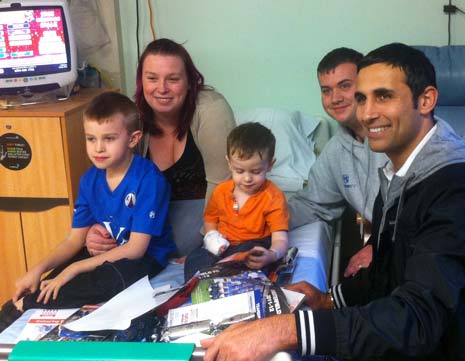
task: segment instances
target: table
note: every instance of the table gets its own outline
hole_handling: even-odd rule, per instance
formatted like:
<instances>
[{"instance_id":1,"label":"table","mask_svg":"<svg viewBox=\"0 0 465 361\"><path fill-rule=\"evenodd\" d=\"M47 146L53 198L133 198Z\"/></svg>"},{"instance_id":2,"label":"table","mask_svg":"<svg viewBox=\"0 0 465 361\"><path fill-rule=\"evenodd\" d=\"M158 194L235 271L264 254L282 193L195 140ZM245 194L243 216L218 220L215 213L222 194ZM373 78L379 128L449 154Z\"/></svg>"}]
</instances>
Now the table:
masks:
<instances>
[{"instance_id":1,"label":"table","mask_svg":"<svg viewBox=\"0 0 465 361\"><path fill-rule=\"evenodd\" d=\"M314 285L324 292L326 292L328 283L328 272L331 259L331 254L333 245L330 230L326 223L322 222L315 222L292 230L289 234L290 246L296 246L299 250L296 267L292 279L293 283L305 280ZM169 264L163 271L151 280L151 286L156 287L169 283L172 287L179 287L183 282L184 277L183 266L178 264ZM11 349L11 344L15 343L17 335L19 334L34 310L28 310L14 323L8 328L4 332L0 333L0 344L4 344L7 349ZM2 356L0 347L0 361Z\"/></svg>"}]
</instances>

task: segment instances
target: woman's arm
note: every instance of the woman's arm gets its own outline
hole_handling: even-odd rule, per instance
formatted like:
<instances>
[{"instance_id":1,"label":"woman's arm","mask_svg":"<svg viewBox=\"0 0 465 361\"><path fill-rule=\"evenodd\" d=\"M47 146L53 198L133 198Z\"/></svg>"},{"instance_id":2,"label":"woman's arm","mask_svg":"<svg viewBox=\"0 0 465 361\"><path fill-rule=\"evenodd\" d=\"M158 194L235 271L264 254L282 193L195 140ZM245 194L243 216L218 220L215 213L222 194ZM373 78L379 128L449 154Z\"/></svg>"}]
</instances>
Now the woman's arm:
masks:
<instances>
[{"instance_id":1,"label":"woman's arm","mask_svg":"<svg viewBox=\"0 0 465 361\"><path fill-rule=\"evenodd\" d=\"M194 140L201 153L204 162L207 184L206 200L209 199L214 187L222 181L228 178L230 174L226 159L226 139L229 133L236 125L233 113L231 108L224 97L220 94L214 91L202 91L199 95L198 103L191 127Z\"/></svg>"}]
</instances>

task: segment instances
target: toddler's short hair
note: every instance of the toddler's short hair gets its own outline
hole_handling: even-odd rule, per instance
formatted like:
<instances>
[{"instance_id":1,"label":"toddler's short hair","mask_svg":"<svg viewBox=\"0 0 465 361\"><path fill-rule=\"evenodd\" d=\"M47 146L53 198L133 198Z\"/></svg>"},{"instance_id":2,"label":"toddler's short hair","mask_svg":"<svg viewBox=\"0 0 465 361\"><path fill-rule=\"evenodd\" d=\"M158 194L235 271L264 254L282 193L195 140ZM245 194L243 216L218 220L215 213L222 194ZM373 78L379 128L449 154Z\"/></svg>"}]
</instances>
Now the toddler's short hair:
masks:
<instances>
[{"instance_id":1,"label":"toddler's short hair","mask_svg":"<svg viewBox=\"0 0 465 361\"><path fill-rule=\"evenodd\" d=\"M227 153L228 157L236 153L240 159L249 159L257 152L262 160L267 156L269 161L272 161L274 156L276 140L272 132L266 127L257 122L249 122L238 126L231 131L227 138Z\"/></svg>"},{"instance_id":2,"label":"toddler's short hair","mask_svg":"<svg viewBox=\"0 0 465 361\"><path fill-rule=\"evenodd\" d=\"M95 121L100 124L107 122L115 115L120 114L124 117L124 124L125 124L129 134L130 134L137 130L142 130L139 111L135 103L126 96L120 93L112 91L107 91L93 98L84 111L84 120Z\"/></svg>"}]
</instances>

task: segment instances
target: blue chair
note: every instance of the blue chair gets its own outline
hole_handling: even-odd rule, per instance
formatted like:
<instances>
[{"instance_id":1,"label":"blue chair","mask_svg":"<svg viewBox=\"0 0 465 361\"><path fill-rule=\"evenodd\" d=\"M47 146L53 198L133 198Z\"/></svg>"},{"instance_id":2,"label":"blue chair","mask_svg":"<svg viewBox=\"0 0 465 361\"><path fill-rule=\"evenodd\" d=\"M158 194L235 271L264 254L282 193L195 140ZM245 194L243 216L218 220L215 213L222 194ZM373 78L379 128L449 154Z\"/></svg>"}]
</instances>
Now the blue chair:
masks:
<instances>
[{"instance_id":1,"label":"blue chair","mask_svg":"<svg viewBox=\"0 0 465 361\"><path fill-rule=\"evenodd\" d=\"M436 70L437 84L439 92L438 104L435 110L435 115L447 121L455 130L459 135L465 138L465 45L460 46L414 46L419 50L423 51L433 64Z\"/></svg>"}]
</instances>

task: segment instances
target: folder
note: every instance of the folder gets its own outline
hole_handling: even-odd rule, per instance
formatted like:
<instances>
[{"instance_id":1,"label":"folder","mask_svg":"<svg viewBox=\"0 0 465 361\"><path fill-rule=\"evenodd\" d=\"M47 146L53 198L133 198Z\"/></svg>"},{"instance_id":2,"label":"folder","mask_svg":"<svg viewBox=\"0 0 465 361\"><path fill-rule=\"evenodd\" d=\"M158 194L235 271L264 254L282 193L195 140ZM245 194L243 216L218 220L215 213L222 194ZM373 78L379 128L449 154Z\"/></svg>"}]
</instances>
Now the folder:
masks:
<instances>
[{"instance_id":1,"label":"folder","mask_svg":"<svg viewBox=\"0 0 465 361\"><path fill-rule=\"evenodd\" d=\"M14 348L9 357L9 361L85 361L97 360L100 361L129 360L147 361L151 360L160 361L189 361L194 349L194 344L155 343L149 342L77 342L55 341L20 341Z\"/></svg>"}]
</instances>

